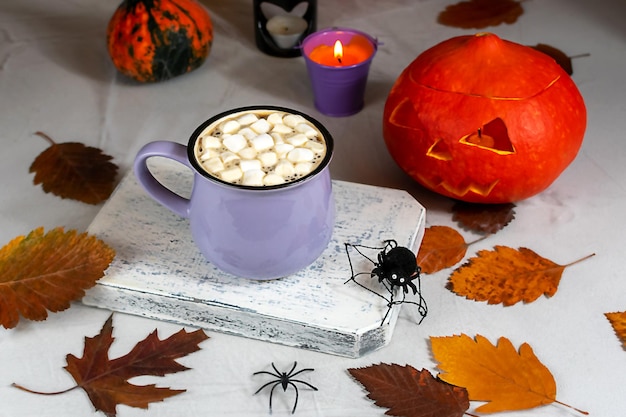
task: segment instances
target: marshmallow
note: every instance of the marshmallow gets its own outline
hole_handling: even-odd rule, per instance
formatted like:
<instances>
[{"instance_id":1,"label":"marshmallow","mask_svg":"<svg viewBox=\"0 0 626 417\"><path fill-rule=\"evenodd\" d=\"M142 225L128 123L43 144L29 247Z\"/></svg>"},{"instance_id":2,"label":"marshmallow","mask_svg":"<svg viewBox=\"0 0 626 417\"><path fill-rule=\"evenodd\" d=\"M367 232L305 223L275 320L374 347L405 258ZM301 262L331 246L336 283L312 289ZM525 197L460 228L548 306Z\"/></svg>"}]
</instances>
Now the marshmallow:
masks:
<instances>
[{"instance_id":1,"label":"marshmallow","mask_svg":"<svg viewBox=\"0 0 626 417\"><path fill-rule=\"evenodd\" d=\"M277 143L274 147L275 150L279 158L284 158L287 153L295 148L294 146L288 143Z\"/></svg>"},{"instance_id":2,"label":"marshmallow","mask_svg":"<svg viewBox=\"0 0 626 417\"><path fill-rule=\"evenodd\" d=\"M257 116L253 113L247 113L237 118L236 122L240 124L240 126L247 126L252 124L258 120L259 120Z\"/></svg>"},{"instance_id":3,"label":"marshmallow","mask_svg":"<svg viewBox=\"0 0 626 417\"><path fill-rule=\"evenodd\" d=\"M269 152L265 152L261 154L258 155L258 159L264 168L265 167L273 167L278 161L278 157L276 153L271 151Z\"/></svg>"},{"instance_id":4,"label":"marshmallow","mask_svg":"<svg viewBox=\"0 0 626 417\"><path fill-rule=\"evenodd\" d=\"M247 126L246 128L241 129L238 133L243 136L247 139L249 140L253 138L259 134Z\"/></svg>"},{"instance_id":5,"label":"marshmallow","mask_svg":"<svg viewBox=\"0 0 626 417\"><path fill-rule=\"evenodd\" d=\"M276 185L282 184L286 182L284 178L281 176L274 173L271 173L266 175L263 179L263 184L267 186Z\"/></svg>"},{"instance_id":6,"label":"marshmallow","mask_svg":"<svg viewBox=\"0 0 626 417\"><path fill-rule=\"evenodd\" d=\"M302 134L303 133L298 133L287 138L286 141L296 147L302 146L303 145L309 140L306 135Z\"/></svg>"},{"instance_id":7,"label":"marshmallow","mask_svg":"<svg viewBox=\"0 0 626 417\"><path fill-rule=\"evenodd\" d=\"M243 174L241 170L238 166L236 166L224 170L219 173L221 179L227 182L235 183L236 182L241 179L241 178Z\"/></svg>"},{"instance_id":8,"label":"marshmallow","mask_svg":"<svg viewBox=\"0 0 626 417\"><path fill-rule=\"evenodd\" d=\"M294 129L298 132L303 134L308 138L312 138L318 135L318 133L316 129L305 123L301 123L297 125L296 125Z\"/></svg>"},{"instance_id":9,"label":"marshmallow","mask_svg":"<svg viewBox=\"0 0 626 417\"><path fill-rule=\"evenodd\" d=\"M262 170L258 169L254 169L252 170L244 171L243 175L242 184L250 186L263 186L263 179L265 174Z\"/></svg>"},{"instance_id":10,"label":"marshmallow","mask_svg":"<svg viewBox=\"0 0 626 417\"><path fill-rule=\"evenodd\" d=\"M307 122L305 118L303 116L299 115L289 114L290 115L286 115L283 119L283 123L288 126L294 128L299 124L301 123L305 123Z\"/></svg>"},{"instance_id":11,"label":"marshmallow","mask_svg":"<svg viewBox=\"0 0 626 417\"><path fill-rule=\"evenodd\" d=\"M305 162L309 162L313 160L315 156L312 150L305 148L295 148L287 154L287 158L290 162L294 163Z\"/></svg>"},{"instance_id":12,"label":"marshmallow","mask_svg":"<svg viewBox=\"0 0 626 417\"><path fill-rule=\"evenodd\" d=\"M209 148L206 148L200 156L200 160L203 161L219 156L219 152L217 150Z\"/></svg>"},{"instance_id":13,"label":"marshmallow","mask_svg":"<svg viewBox=\"0 0 626 417\"><path fill-rule=\"evenodd\" d=\"M256 158L258 153L257 150L252 147L246 147L238 152L238 154L241 158L246 159L252 159Z\"/></svg>"},{"instance_id":14,"label":"marshmallow","mask_svg":"<svg viewBox=\"0 0 626 417\"><path fill-rule=\"evenodd\" d=\"M303 176L309 173L313 170L313 164L310 162L300 162L295 165L295 170L296 174Z\"/></svg>"},{"instance_id":15,"label":"marshmallow","mask_svg":"<svg viewBox=\"0 0 626 417\"><path fill-rule=\"evenodd\" d=\"M324 152L325 150L325 146L321 143L313 140L309 140L304 146L307 148L311 149L314 153L319 154Z\"/></svg>"},{"instance_id":16,"label":"marshmallow","mask_svg":"<svg viewBox=\"0 0 626 417\"><path fill-rule=\"evenodd\" d=\"M228 151L227 151L220 153L220 157L222 161L225 165L229 165L232 164L237 161L241 158L236 154L232 152Z\"/></svg>"},{"instance_id":17,"label":"marshmallow","mask_svg":"<svg viewBox=\"0 0 626 417\"><path fill-rule=\"evenodd\" d=\"M276 113L272 113L267 117L267 121L273 125L282 124L283 122L283 118L284 114L283 113L275 112Z\"/></svg>"},{"instance_id":18,"label":"marshmallow","mask_svg":"<svg viewBox=\"0 0 626 417\"><path fill-rule=\"evenodd\" d=\"M203 164L202 164L210 173L215 174L220 172L224 170L225 169L224 165L222 161L219 157L214 157L203 162Z\"/></svg>"},{"instance_id":19,"label":"marshmallow","mask_svg":"<svg viewBox=\"0 0 626 417\"><path fill-rule=\"evenodd\" d=\"M260 152L267 150L274 146L274 140L269 134L265 133L260 135L250 140L253 148Z\"/></svg>"},{"instance_id":20,"label":"marshmallow","mask_svg":"<svg viewBox=\"0 0 626 417\"><path fill-rule=\"evenodd\" d=\"M294 129L286 125L282 124L277 124L272 128L272 132L283 134L292 134L294 130Z\"/></svg>"},{"instance_id":21,"label":"marshmallow","mask_svg":"<svg viewBox=\"0 0 626 417\"><path fill-rule=\"evenodd\" d=\"M245 173L249 171L260 170L262 167L261 163L262 162L257 159L242 159L240 162L239 166L241 170Z\"/></svg>"},{"instance_id":22,"label":"marshmallow","mask_svg":"<svg viewBox=\"0 0 626 417\"><path fill-rule=\"evenodd\" d=\"M284 138L282 134L275 132L273 132L269 134L271 135L274 140L275 145L276 144L285 142L284 141Z\"/></svg>"},{"instance_id":23,"label":"marshmallow","mask_svg":"<svg viewBox=\"0 0 626 417\"><path fill-rule=\"evenodd\" d=\"M233 134L228 136L223 139L223 145L230 151L234 153L238 152L247 146L247 140L242 135L238 134Z\"/></svg>"},{"instance_id":24,"label":"marshmallow","mask_svg":"<svg viewBox=\"0 0 626 417\"><path fill-rule=\"evenodd\" d=\"M280 160L282 161L279 161L274 169L274 173L286 179L287 179L295 175L295 170L294 166L290 162L285 160Z\"/></svg>"},{"instance_id":25,"label":"marshmallow","mask_svg":"<svg viewBox=\"0 0 626 417\"><path fill-rule=\"evenodd\" d=\"M259 119L250 126L250 128L259 134L265 133L269 132L272 127L270 123L267 120L263 119Z\"/></svg>"},{"instance_id":26,"label":"marshmallow","mask_svg":"<svg viewBox=\"0 0 626 417\"><path fill-rule=\"evenodd\" d=\"M240 130L241 126L238 122L233 120L229 120L223 124L221 129L223 133L228 134L232 134L237 132Z\"/></svg>"},{"instance_id":27,"label":"marshmallow","mask_svg":"<svg viewBox=\"0 0 626 417\"><path fill-rule=\"evenodd\" d=\"M204 137L203 137L201 142L203 150L210 149L217 149L221 147L222 145L222 141L220 138L212 136L206 136Z\"/></svg>"}]
</instances>

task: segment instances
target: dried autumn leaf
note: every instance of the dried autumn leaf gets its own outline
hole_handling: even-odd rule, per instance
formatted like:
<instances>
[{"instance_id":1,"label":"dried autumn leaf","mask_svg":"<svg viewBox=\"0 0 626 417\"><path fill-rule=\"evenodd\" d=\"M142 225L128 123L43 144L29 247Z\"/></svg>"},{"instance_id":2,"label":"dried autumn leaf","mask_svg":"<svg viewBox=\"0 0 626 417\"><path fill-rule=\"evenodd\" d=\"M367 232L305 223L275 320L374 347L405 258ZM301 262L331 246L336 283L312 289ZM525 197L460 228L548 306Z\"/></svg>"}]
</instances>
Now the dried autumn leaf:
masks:
<instances>
[{"instance_id":1,"label":"dried autumn leaf","mask_svg":"<svg viewBox=\"0 0 626 417\"><path fill-rule=\"evenodd\" d=\"M113 335L112 314L105 323L100 333L92 338L85 338L83 358L78 358L71 354L66 355L67 366L65 368L73 377L78 384L68 390L52 393L35 392L14 383L13 386L32 393L50 395L60 394L78 388L85 390L95 408L109 416L116 416L116 406L120 404L147 409L150 403L163 400L186 391L157 387L153 384L140 386L129 383L130 378L141 376L161 376L190 369L180 364L175 360L200 349L198 344L209 338L201 329L189 333L182 329L165 340L159 340L156 329L124 356L109 360L108 353L114 339Z\"/></svg>"},{"instance_id":2,"label":"dried autumn leaf","mask_svg":"<svg viewBox=\"0 0 626 417\"><path fill-rule=\"evenodd\" d=\"M69 142L57 144L48 136L41 132L35 132L51 144L48 148L38 155L31 165L29 172L35 173L34 184L42 184L42 188L46 193L50 192L62 198L68 198L91 204L97 204L109 198L114 188L118 166L109 161L113 158L105 154L99 149L75 142Z\"/></svg>"},{"instance_id":3,"label":"dried autumn leaf","mask_svg":"<svg viewBox=\"0 0 626 417\"><path fill-rule=\"evenodd\" d=\"M454 386L433 377L429 371L424 369L420 371L410 366L391 365L384 363L367 367L347 369L349 373L369 391L368 398L374 400L376 405L390 409L385 414L394 416L417 417L461 417L469 407L468 393L465 388Z\"/></svg>"},{"instance_id":4,"label":"dried autumn leaf","mask_svg":"<svg viewBox=\"0 0 626 417\"><path fill-rule=\"evenodd\" d=\"M44 228L37 228L29 233L26 237L20 236L14 239L0 250L0 324L6 328L12 328L17 325L20 315L26 319L41 321L47 318L47 311L56 312L69 308L71 301L82 298L85 289L91 288L102 275L115 256L114 250L98 239L85 233L79 234L74 230L66 232L61 228L55 228L44 234Z\"/></svg>"},{"instance_id":5,"label":"dried autumn leaf","mask_svg":"<svg viewBox=\"0 0 626 417\"><path fill-rule=\"evenodd\" d=\"M623 345L623 348L626 349L626 312L614 312L612 313L605 313L605 315L610 322L616 334Z\"/></svg>"},{"instance_id":6,"label":"dried autumn leaf","mask_svg":"<svg viewBox=\"0 0 626 417\"><path fill-rule=\"evenodd\" d=\"M454 271L450 277L446 287L458 295L477 301L486 301L490 304L496 304L501 303L508 307L520 301L528 303L533 302L543 294L551 298L556 292L564 269L593 256L593 254L565 265L560 265L540 256L532 250L525 248L514 249L504 246L496 246L494 251L486 250L479 251L476 257L471 258L463 265Z\"/></svg>"},{"instance_id":7,"label":"dried autumn leaf","mask_svg":"<svg viewBox=\"0 0 626 417\"><path fill-rule=\"evenodd\" d=\"M417 255L417 263L420 267L422 272L427 274L431 274L443 269L453 266L462 260L466 253L468 245L462 235L454 229L446 226L432 226L425 229L424 237Z\"/></svg>"},{"instance_id":8,"label":"dried autumn leaf","mask_svg":"<svg viewBox=\"0 0 626 417\"><path fill-rule=\"evenodd\" d=\"M521 2L513 0L470 0L466 1L462 1L453 5L447 6L445 10L440 13L437 21L443 25L467 29L479 29L491 26L497 26L503 23L511 24L517 21L518 17L522 15L524 11Z\"/></svg>"},{"instance_id":9,"label":"dried autumn leaf","mask_svg":"<svg viewBox=\"0 0 626 417\"><path fill-rule=\"evenodd\" d=\"M464 227L475 232L491 234L495 233L509 224L515 217L515 204L511 203L501 204L479 204L463 202L458 202L452 207L453 215L453 220L456 221Z\"/></svg>"},{"instance_id":10,"label":"dried autumn leaf","mask_svg":"<svg viewBox=\"0 0 626 417\"><path fill-rule=\"evenodd\" d=\"M437 376L450 384L466 387L471 401L487 401L475 411L487 413L528 409L555 402L570 408L573 408L556 400L556 383L550 371L535 355L530 345L523 343L518 352L507 338L501 336L496 347L484 337L478 334L475 339L463 334L459 336L443 337L430 337L434 358L439 362L438 368L443 372ZM577 409L573 409L583 414L587 413Z\"/></svg>"},{"instance_id":11,"label":"dried autumn leaf","mask_svg":"<svg viewBox=\"0 0 626 417\"><path fill-rule=\"evenodd\" d=\"M574 56L567 56L564 52L557 48L547 44L540 43L534 46L531 46L532 48L544 53L554 59L558 65L562 67L564 71L566 71L568 75L572 75L573 71L572 58L576 58L580 57L589 56L589 54L582 54Z\"/></svg>"}]
</instances>

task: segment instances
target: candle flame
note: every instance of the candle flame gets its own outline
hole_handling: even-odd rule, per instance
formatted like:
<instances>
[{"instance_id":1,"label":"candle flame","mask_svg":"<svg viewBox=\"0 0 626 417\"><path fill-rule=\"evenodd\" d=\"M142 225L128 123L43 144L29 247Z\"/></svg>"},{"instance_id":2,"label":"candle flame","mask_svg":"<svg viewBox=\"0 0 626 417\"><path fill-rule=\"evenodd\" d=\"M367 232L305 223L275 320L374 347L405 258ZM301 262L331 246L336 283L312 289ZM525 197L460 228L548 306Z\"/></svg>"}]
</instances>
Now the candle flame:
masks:
<instances>
[{"instance_id":1,"label":"candle flame","mask_svg":"<svg viewBox=\"0 0 626 417\"><path fill-rule=\"evenodd\" d=\"M343 46L340 40L337 40L334 45L334 56L341 64L341 61L343 57Z\"/></svg>"}]
</instances>

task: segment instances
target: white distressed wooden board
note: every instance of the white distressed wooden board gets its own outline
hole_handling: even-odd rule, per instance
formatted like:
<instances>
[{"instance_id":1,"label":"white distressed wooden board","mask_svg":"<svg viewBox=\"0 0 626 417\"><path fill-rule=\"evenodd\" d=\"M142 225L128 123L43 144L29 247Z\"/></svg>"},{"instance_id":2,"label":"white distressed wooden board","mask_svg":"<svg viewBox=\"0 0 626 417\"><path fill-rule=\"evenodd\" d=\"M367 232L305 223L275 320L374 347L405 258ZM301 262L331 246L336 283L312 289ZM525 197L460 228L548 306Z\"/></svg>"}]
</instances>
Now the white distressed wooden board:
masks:
<instances>
[{"instance_id":1,"label":"white distressed wooden board","mask_svg":"<svg viewBox=\"0 0 626 417\"><path fill-rule=\"evenodd\" d=\"M395 239L399 244L416 250L423 236L426 209L405 191L338 181L332 181L337 211L336 224L330 244L317 261L297 274L272 281L256 281L236 277L222 272L205 260L193 243L187 221L152 200L139 185L131 171L123 180L89 227L88 232L100 238L115 249L116 257L101 280L87 293L82 302L87 305L287 345L348 357L358 357L384 346L390 341L401 305L395 306L382 326L381 321L388 308L385 301L351 282L345 283L351 276L344 243L381 247L384 239ZM161 158L151 158L151 169L160 180L182 195L189 194L193 174L183 166ZM357 254L351 254L355 272L369 272L373 267L371 263ZM385 294L377 280L364 276L358 280L380 293Z\"/></svg>"}]
</instances>

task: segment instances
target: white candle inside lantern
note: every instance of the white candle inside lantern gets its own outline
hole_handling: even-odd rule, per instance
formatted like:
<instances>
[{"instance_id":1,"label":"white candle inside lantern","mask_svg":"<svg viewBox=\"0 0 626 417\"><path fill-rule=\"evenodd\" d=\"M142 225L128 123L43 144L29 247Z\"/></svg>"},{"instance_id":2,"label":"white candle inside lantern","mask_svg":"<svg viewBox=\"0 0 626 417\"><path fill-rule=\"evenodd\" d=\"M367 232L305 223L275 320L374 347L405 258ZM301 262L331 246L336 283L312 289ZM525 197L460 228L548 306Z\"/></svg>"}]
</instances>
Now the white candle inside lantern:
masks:
<instances>
[{"instance_id":1,"label":"white candle inside lantern","mask_svg":"<svg viewBox=\"0 0 626 417\"><path fill-rule=\"evenodd\" d=\"M306 31L308 25L305 19L301 17L293 15L275 15L267 21L266 28L268 32L278 47L284 49L288 49L294 47L302 34Z\"/></svg>"}]
</instances>

